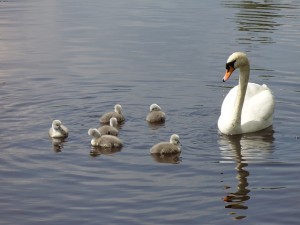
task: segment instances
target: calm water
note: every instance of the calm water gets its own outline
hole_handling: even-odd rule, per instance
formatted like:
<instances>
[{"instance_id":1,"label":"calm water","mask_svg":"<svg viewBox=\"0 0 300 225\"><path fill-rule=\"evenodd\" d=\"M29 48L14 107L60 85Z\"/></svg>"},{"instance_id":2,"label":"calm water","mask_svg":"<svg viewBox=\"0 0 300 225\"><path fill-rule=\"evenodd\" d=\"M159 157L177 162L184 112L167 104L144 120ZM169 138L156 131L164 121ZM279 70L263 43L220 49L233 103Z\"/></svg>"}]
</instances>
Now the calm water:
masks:
<instances>
[{"instance_id":1,"label":"calm water","mask_svg":"<svg viewBox=\"0 0 300 225\"><path fill-rule=\"evenodd\" d=\"M0 135L0 224L203 224L290 224L299 224L300 193L300 134L298 118L300 111L300 63L300 2L295 0L279 1L170 1L129 1L69 1L9 0L0 2L0 90L1 94ZM218 134L217 121L224 96L237 82L237 73L225 84L221 82L225 69L225 63L229 55L236 50L247 52L251 62L251 82L266 83L273 91L276 98L276 107L273 129L256 134L228 137ZM127 120L120 129L120 136L125 145L120 152L108 154L90 155L91 147L87 130L91 127L99 127L99 115L112 110L116 103L121 103ZM183 148L179 160L175 158L155 159L149 153L150 146L158 142L168 140L172 133L179 133ZM47 133L53 119L60 119L70 130L70 137L58 147L53 144ZM157 102L168 115L165 125L151 128L145 121L149 105Z\"/></svg>"}]
</instances>

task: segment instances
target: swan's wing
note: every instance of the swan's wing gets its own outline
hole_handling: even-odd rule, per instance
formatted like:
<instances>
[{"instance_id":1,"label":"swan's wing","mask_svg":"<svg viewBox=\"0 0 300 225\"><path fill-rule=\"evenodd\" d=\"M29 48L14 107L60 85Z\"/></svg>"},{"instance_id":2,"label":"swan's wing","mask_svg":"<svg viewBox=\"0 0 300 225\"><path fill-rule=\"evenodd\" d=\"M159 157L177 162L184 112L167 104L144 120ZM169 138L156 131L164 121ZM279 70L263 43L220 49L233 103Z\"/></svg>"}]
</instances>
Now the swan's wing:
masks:
<instances>
[{"instance_id":1,"label":"swan's wing","mask_svg":"<svg viewBox=\"0 0 300 225\"><path fill-rule=\"evenodd\" d=\"M275 102L274 104L274 97L270 89L265 85L260 85L253 83L249 83L248 85L242 112L242 124L247 122L250 121L264 121L269 120L273 115Z\"/></svg>"}]
</instances>

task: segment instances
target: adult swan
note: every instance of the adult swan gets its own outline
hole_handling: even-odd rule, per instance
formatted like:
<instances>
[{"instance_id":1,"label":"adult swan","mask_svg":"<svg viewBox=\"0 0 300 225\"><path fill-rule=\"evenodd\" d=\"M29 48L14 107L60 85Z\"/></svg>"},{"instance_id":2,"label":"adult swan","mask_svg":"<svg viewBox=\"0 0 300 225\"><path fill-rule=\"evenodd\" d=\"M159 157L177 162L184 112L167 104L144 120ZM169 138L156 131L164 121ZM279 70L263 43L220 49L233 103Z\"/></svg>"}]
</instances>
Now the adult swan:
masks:
<instances>
[{"instance_id":1,"label":"adult swan","mask_svg":"<svg viewBox=\"0 0 300 225\"><path fill-rule=\"evenodd\" d=\"M230 90L222 103L221 114L218 121L218 128L223 134L230 135L254 132L264 129L272 125L273 120L274 106L275 105L273 96L270 89L265 85L260 85L253 83L248 83L250 70L250 67L248 59L245 53L240 52L236 52L229 56L226 65L226 72L223 79L223 82L227 81L235 69L239 68L240 72L239 79L239 84Z\"/></svg>"}]
</instances>

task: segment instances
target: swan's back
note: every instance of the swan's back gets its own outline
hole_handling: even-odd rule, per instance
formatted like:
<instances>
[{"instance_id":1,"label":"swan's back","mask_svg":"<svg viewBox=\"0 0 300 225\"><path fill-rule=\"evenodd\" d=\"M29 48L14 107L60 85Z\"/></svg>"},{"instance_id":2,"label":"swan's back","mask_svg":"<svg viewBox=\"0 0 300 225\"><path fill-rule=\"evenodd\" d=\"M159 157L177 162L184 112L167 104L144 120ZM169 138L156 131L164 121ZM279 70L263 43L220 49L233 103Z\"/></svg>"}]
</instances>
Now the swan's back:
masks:
<instances>
[{"instance_id":1,"label":"swan's back","mask_svg":"<svg viewBox=\"0 0 300 225\"><path fill-rule=\"evenodd\" d=\"M267 101L271 100L269 98L271 97L274 101L274 98L272 94L270 89L265 85L261 85L254 83L248 83L247 89L245 97L244 104L254 98L258 96L261 92L264 92L264 94L265 95L266 93ZM230 112L229 108L230 109L232 109L234 105L237 94L238 89L238 85L237 85L229 91L224 100L221 108L221 112L223 113ZM268 91L266 92L265 93L264 91Z\"/></svg>"},{"instance_id":2,"label":"swan's back","mask_svg":"<svg viewBox=\"0 0 300 225\"><path fill-rule=\"evenodd\" d=\"M274 109L275 105L274 97L270 89L265 85L260 85L253 83L249 83L248 86L247 90L244 104L242 112L242 124L247 122L250 120L269 120L273 118Z\"/></svg>"}]
</instances>

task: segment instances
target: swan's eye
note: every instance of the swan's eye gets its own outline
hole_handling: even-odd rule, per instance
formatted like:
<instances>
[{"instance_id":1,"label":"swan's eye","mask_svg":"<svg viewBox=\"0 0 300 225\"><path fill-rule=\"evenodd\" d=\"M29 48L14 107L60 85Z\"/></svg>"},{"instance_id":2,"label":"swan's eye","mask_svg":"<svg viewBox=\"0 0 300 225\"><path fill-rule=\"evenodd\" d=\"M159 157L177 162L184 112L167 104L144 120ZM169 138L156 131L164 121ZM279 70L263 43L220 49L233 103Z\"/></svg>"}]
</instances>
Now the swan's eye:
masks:
<instances>
[{"instance_id":1,"label":"swan's eye","mask_svg":"<svg viewBox=\"0 0 300 225\"><path fill-rule=\"evenodd\" d=\"M236 61L235 59L234 61L226 63L226 70L229 71L230 69L230 67L235 68L234 65Z\"/></svg>"}]
</instances>

